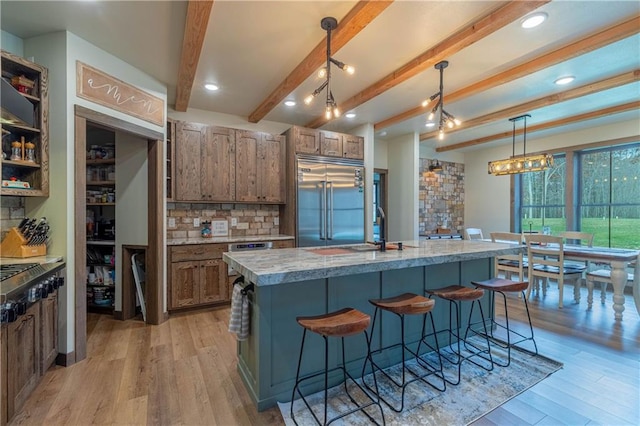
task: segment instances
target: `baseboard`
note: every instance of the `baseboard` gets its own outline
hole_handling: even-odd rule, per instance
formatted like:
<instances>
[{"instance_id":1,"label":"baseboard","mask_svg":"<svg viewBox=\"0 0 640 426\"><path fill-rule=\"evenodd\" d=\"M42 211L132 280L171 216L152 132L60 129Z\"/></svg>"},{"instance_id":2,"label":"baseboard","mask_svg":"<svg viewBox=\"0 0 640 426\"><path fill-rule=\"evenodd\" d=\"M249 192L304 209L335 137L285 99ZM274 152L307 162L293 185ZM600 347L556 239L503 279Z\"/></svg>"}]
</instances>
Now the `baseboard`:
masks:
<instances>
[{"instance_id":1,"label":"baseboard","mask_svg":"<svg viewBox=\"0 0 640 426\"><path fill-rule=\"evenodd\" d=\"M120 311L114 310L113 315L114 319L124 321L124 318L123 311Z\"/></svg>"}]
</instances>

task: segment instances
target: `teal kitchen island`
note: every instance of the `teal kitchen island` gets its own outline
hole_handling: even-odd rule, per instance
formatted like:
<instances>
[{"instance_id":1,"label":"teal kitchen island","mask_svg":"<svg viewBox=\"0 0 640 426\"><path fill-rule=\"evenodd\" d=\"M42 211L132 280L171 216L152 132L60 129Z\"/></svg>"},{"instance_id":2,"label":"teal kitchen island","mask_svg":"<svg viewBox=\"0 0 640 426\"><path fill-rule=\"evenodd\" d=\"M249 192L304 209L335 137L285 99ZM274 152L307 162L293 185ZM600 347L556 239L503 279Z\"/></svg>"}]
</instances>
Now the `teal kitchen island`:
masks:
<instances>
[{"instance_id":1,"label":"teal kitchen island","mask_svg":"<svg viewBox=\"0 0 640 426\"><path fill-rule=\"evenodd\" d=\"M253 290L246 293L250 299L250 333L248 339L238 343L238 370L259 411L274 406L277 402L290 401L297 367L302 330L295 320L297 316L320 315L346 307L352 307L373 316L373 308L368 299L390 297L409 291L423 296L425 290L456 284L470 286L470 281L487 279L493 276L493 256L517 253L524 250L522 246L473 240L429 240L425 241L403 241L403 250L378 251L374 245L359 245L313 248L300 248L224 253L223 260L244 277L245 285L253 284ZM323 339L311 332L305 345L303 374L323 370ZM364 337L345 338L345 349L349 371L359 378L366 353L366 343ZM382 342L385 346L399 341L399 321L395 315L384 313L372 339L374 348ZM438 300L433 311L436 328L441 329L448 325L448 303ZM419 340L422 324L421 318L406 318L407 341ZM330 366L336 365L340 346L337 339L330 339ZM390 366L400 361L400 351L388 353L384 362ZM486 317L494 313L487 293L482 302ZM322 378L318 377L317 382L310 383L305 392L322 389ZM338 383L341 377L331 377L332 383ZM474 321L480 318L477 308L474 314ZM462 313L464 325L468 310Z\"/></svg>"}]
</instances>

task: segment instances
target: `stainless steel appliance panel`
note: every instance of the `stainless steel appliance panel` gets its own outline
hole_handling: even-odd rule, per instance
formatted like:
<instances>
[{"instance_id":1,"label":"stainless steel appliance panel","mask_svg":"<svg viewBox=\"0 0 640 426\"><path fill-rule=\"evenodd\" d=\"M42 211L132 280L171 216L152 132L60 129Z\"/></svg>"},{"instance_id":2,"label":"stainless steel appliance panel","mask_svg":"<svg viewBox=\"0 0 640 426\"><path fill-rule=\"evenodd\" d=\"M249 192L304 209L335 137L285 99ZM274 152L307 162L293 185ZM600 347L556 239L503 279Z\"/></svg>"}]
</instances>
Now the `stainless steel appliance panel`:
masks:
<instances>
[{"instance_id":1,"label":"stainless steel appliance panel","mask_svg":"<svg viewBox=\"0 0 640 426\"><path fill-rule=\"evenodd\" d=\"M364 243L364 197L362 183L364 176L363 166L345 165L328 162L298 159L297 169L297 243L299 247L307 247L356 243Z\"/></svg>"},{"instance_id":2,"label":"stainless steel appliance panel","mask_svg":"<svg viewBox=\"0 0 640 426\"><path fill-rule=\"evenodd\" d=\"M364 242L364 199L363 190L360 186L360 177L363 177L363 167L358 167L328 164L327 169L327 245L353 244Z\"/></svg>"}]
</instances>

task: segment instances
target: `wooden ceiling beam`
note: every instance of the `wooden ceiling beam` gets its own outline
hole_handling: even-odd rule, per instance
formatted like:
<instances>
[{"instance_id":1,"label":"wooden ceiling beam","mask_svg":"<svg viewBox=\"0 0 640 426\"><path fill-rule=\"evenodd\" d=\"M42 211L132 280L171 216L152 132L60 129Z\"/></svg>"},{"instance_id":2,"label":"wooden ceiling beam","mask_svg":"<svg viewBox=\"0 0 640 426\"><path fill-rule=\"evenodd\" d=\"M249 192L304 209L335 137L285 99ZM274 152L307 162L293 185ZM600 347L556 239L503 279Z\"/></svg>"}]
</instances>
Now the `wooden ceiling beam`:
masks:
<instances>
[{"instance_id":1,"label":"wooden ceiling beam","mask_svg":"<svg viewBox=\"0 0 640 426\"><path fill-rule=\"evenodd\" d=\"M636 15L630 19L608 28L589 35L550 52L541 55L529 61L516 66L445 96L444 103L449 104L515 80L549 67L603 47L636 34L640 31L640 15ZM418 106L374 124L374 130L377 131L420 115L429 109L425 107Z\"/></svg>"},{"instance_id":2,"label":"wooden ceiling beam","mask_svg":"<svg viewBox=\"0 0 640 426\"><path fill-rule=\"evenodd\" d=\"M326 60L326 35L322 40L294 69L254 111L248 117L248 122L257 123L262 119L272 110L288 95L318 69ZM386 1L364 0L358 2L339 23L338 27L331 32L331 43L332 53L336 52L345 45L388 7L394 0Z\"/></svg>"},{"instance_id":3,"label":"wooden ceiling beam","mask_svg":"<svg viewBox=\"0 0 640 426\"><path fill-rule=\"evenodd\" d=\"M176 91L176 99L174 107L176 111L185 112L187 109L200 56L214 0L190 0L187 7L187 11L179 69Z\"/></svg>"},{"instance_id":4,"label":"wooden ceiling beam","mask_svg":"<svg viewBox=\"0 0 640 426\"><path fill-rule=\"evenodd\" d=\"M527 127L527 134L543 130L564 126L570 124L616 114L632 110L636 110L640 108L640 100L585 113ZM470 147L505 138L510 137L515 134L511 131L509 131L472 140L436 148L435 152L443 152ZM524 128L516 129L515 135L520 135L524 132Z\"/></svg>"},{"instance_id":5,"label":"wooden ceiling beam","mask_svg":"<svg viewBox=\"0 0 640 426\"><path fill-rule=\"evenodd\" d=\"M503 119L526 113L533 110L545 107L602 91L625 85L640 80L640 69L636 69L610 78L551 95L488 114L472 119L464 121L461 125L451 129L447 129L446 133L451 133L470 128L486 124ZM426 140L435 137L438 132L433 131L420 134L420 141Z\"/></svg>"},{"instance_id":6,"label":"wooden ceiling beam","mask_svg":"<svg viewBox=\"0 0 640 426\"><path fill-rule=\"evenodd\" d=\"M349 111L433 66L438 62L447 58L500 29L523 16L549 2L551 0L539 0L535 1L511 1L501 6L463 28L451 36L421 54L384 77L380 80L345 101L339 102L340 108L344 111ZM328 121L323 115L306 124L307 128L318 128Z\"/></svg>"}]
</instances>

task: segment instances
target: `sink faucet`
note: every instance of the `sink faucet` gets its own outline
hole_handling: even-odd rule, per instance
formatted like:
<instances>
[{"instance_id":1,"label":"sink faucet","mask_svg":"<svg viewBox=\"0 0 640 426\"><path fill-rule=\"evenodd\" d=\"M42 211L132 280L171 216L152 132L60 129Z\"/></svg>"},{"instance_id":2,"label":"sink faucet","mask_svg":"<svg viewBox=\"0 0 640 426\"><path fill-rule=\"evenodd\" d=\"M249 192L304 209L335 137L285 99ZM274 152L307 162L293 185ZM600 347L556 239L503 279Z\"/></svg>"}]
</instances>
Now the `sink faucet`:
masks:
<instances>
[{"instance_id":1,"label":"sink faucet","mask_svg":"<svg viewBox=\"0 0 640 426\"><path fill-rule=\"evenodd\" d=\"M378 244L380 245L380 251L384 252L385 250L386 252L386 245L385 241L386 235L385 223L386 217L384 211L381 206L378 206L377 210L380 218L380 240Z\"/></svg>"}]
</instances>

